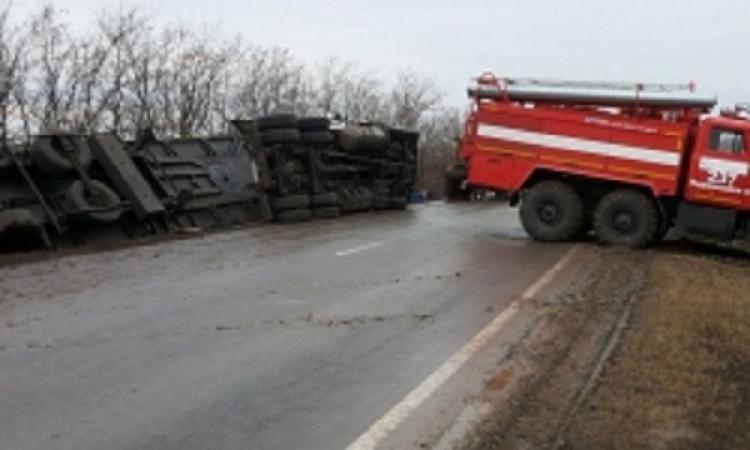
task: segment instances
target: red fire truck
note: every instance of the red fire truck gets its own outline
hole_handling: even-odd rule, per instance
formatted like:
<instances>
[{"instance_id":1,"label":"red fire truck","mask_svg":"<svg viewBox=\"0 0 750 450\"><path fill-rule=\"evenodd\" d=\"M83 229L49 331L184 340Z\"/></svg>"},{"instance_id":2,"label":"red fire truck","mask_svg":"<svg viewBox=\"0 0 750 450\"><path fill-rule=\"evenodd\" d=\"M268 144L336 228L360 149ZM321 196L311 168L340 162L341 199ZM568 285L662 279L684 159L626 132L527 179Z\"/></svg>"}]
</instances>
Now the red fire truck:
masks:
<instances>
[{"instance_id":1,"label":"red fire truck","mask_svg":"<svg viewBox=\"0 0 750 450\"><path fill-rule=\"evenodd\" d=\"M750 122L741 108L711 116L717 99L696 94L693 83L682 85L581 82L496 77L485 73L468 92L473 100L459 151L466 162L468 184L511 193L512 205L520 204L520 220L529 235L539 241L567 241L593 231L600 241L608 244L642 247L655 243L673 228L685 236L721 241L731 241L745 237L750 229Z\"/></svg>"}]
</instances>

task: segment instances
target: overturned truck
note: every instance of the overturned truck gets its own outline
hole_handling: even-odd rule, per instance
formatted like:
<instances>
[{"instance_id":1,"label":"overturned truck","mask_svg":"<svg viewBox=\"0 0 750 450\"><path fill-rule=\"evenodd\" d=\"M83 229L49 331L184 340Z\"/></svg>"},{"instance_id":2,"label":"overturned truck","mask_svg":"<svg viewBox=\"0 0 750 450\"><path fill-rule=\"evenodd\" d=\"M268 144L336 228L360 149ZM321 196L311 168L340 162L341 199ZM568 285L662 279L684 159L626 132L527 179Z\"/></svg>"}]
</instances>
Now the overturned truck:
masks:
<instances>
[{"instance_id":1,"label":"overturned truck","mask_svg":"<svg viewBox=\"0 0 750 450\"><path fill-rule=\"evenodd\" d=\"M300 222L316 219L333 219L345 213L390 209L404 209L416 179L418 133L371 123L334 123L324 117L298 118L293 115L278 114L250 120L232 121L233 133L225 136L161 139L147 130L134 141L125 141L113 134L82 134L56 133L35 136L29 145L18 146L4 145L0 155L0 251L97 243L228 227L251 222Z\"/></svg>"}]
</instances>

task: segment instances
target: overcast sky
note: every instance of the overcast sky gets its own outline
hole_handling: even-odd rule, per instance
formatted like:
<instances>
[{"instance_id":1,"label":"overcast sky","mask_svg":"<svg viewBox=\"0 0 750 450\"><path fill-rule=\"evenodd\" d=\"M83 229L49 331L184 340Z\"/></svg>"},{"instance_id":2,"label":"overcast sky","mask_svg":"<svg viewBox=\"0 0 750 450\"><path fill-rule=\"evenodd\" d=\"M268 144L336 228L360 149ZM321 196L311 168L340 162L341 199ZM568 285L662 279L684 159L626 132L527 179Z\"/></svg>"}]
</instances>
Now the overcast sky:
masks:
<instances>
[{"instance_id":1,"label":"overcast sky","mask_svg":"<svg viewBox=\"0 0 750 450\"><path fill-rule=\"evenodd\" d=\"M312 63L333 55L357 62L378 72L384 79L401 67L410 67L435 79L451 104L462 106L465 102L464 92L469 79L488 69L504 75L658 82L697 82L700 91L719 95L722 105L750 99L750 59L747 55L750 42L750 1L746 0L491 0L476 0L469 2L425 0L348 0L335 2L319 0L131 0L122 3L141 7L157 21L220 24L228 36L239 33L255 44L286 46L301 58ZM77 27L85 27L103 8L117 8L121 1L58 0L51 2L70 12L71 21ZM18 14L36 8L41 3L34 0L15 0Z\"/></svg>"}]
</instances>

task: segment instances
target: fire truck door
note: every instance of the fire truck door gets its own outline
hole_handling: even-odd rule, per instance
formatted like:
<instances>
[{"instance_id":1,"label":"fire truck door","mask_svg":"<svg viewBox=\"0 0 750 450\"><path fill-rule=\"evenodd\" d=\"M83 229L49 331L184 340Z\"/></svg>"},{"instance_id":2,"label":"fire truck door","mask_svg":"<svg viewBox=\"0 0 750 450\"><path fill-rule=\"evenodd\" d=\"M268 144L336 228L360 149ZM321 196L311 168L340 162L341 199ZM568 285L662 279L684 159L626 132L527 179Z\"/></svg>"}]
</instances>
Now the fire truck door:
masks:
<instances>
[{"instance_id":1,"label":"fire truck door","mask_svg":"<svg viewBox=\"0 0 750 450\"><path fill-rule=\"evenodd\" d=\"M748 135L744 130L708 123L702 126L696 141L696 146L691 163L689 177L686 189L685 196L688 201L726 208L745 208L750 207L750 164L748 148Z\"/></svg>"}]
</instances>

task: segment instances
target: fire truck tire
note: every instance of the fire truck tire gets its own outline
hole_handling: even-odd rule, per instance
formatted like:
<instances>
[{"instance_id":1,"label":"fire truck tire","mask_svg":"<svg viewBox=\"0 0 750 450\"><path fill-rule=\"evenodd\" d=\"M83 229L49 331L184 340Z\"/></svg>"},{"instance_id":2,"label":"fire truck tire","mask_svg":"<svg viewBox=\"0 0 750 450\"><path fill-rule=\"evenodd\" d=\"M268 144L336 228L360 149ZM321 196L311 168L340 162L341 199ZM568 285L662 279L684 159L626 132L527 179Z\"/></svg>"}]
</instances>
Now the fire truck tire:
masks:
<instances>
[{"instance_id":1,"label":"fire truck tire","mask_svg":"<svg viewBox=\"0 0 750 450\"><path fill-rule=\"evenodd\" d=\"M287 143L295 143L300 141L301 137L300 133L297 129L289 128L284 128L280 129L270 129L260 133L262 144L269 145Z\"/></svg>"},{"instance_id":2,"label":"fire truck tire","mask_svg":"<svg viewBox=\"0 0 750 450\"><path fill-rule=\"evenodd\" d=\"M333 192L324 193L318 194L313 195L311 199L311 204L315 206L338 206L339 202L339 197L337 193Z\"/></svg>"},{"instance_id":3,"label":"fire truck tire","mask_svg":"<svg viewBox=\"0 0 750 450\"><path fill-rule=\"evenodd\" d=\"M38 167L48 174L53 175L65 174L74 171L74 166L70 159L53 146L51 137L44 136L36 139L32 144L29 152L32 162ZM90 148L86 142L80 142L79 164L85 169L91 164L92 158Z\"/></svg>"},{"instance_id":4,"label":"fire truck tire","mask_svg":"<svg viewBox=\"0 0 750 450\"><path fill-rule=\"evenodd\" d=\"M325 117L309 117L307 118L302 118L297 121L297 125L299 130L303 132L322 131L328 131L330 127L330 120Z\"/></svg>"},{"instance_id":5,"label":"fire truck tire","mask_svg":"<svg viewBox=\"0 0 750 450\"><path fill-rule=\"evenodd\" d=\"M260 131L263 131L275 129L297 129L297 119L295 115L291 114L273 114L267 116L261 117L257 119L257 126Z\"/></svg>"},{"instance_id":6,"label":"fire truck tire","mask_svg":"<svg viewBox=\"0 0 750 450\"><path fill-rule=\"evenodd\" d=\"M303 143L314 144L329 144L333 142L333 136L330 132L326 131L308 131L301 133L301 140Z\"/></svg>"},{"instance_id":7,"label":"fire truck tire","mask_svg":"<svg viewBox=\"0 0 750 450\"><path fill-rule=\"evenodd\" d=\"M122 211L120 207L121 203L120 197L111 189L106 185L98 181L92 180L91 187L95 192L89 192L82 180L77 180L67 189L65 197L65 205L68 212L79 215L84 219L92 222L103 223L111 223L116 221L120 218Z\"/></svg>"},{"instance_id":8,"label":"fire truck tire","mask_svg":"<svg viewBox=\"0 0 750 450\"><path fill-rule=\"evenodd\" d=\"M271 199L271 207L274 211L278 211L293 210L300 208L307 208L310 204L310 196L306 195L287 195L289 196L278 197Z\"/></svg>"},{"instance_id":9,"label":"fire truck tire","mask_svg":"<svg viewBox=\"0 0 750 450\"><path fill-rule=\"evenodd\" d=\"M341 211L339 207L335 206L328 206L324 207L314 208L312 212L314 218L319 219L333 219L337 218L341 215Z\"/></svg>"},{"instance_id":10,"label":"fire truck tire","mask_svg":"<svg viewBox=\"0 0 750 450\"><path fill-rule=\"evenodd\" d=\"M296 209L281 211L276 213L275 216L276 221L282 223L289 223L310 221L312 218L312 212L308 209Z\"/></svg>"},{"instance_id":11,"label":"fire truck tire","mask_svg":"<svg viewBox=\"0 0 750 450\"><path fill-rule=\"evenodd\" d=\"M560 181L553 180L537 183L524 194L520 210L520 216L522 224L527 233L535 240L545 242L559 242L571 240L579 233L584 221L584 209L582 201L577 192L568 184Z\"/></svg>"},{"instance_id":12,"label":"fire truck tire","mask_svg":"<svg viewBox=\"0 0 750 450\"><path fill-rule=\"evenodd\" d=\"M616 190L604 196L600 201L596 209L594 226L596 235L601 242L606 244L639 248L645 247L654 243L659 237L661 228L659 211L651 198L645 194L634 190Z\"/></svg>"}]
</instances>

